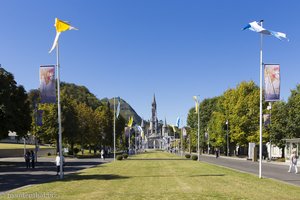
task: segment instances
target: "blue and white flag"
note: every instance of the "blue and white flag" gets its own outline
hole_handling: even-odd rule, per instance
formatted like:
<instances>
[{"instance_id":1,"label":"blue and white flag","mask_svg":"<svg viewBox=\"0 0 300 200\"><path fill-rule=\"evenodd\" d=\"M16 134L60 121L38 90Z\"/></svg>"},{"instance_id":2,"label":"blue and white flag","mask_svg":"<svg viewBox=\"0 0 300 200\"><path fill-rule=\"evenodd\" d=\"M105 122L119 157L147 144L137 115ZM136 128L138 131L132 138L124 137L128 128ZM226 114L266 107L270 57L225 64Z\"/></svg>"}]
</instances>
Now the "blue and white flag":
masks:
<instances>
[{"instance_id":1,"label":"blue and white flag","mask_svg":"<svg viewBox=\"0 0 300 200\"><path fill-rule=\"evenodd\" d=\"M120 97L116 98L118 99L118 103L117 108L116 116L118 119L118 117L120 113Z\"/></svg>"},{"instance_id":2,"label":"blue and white flag","mask_svg":"<svg viewBox=\"0 0 300 200\"><path fill-rule=\"evenodd\" d=\"M176 125L179 129L180 123L180 117L177 117L176 124Z\"/></svg>"},{"instance_id":3,"label":"blue and white flag","mask_svg":"<svg viewBox=\"0 0 300 200\"><path fill-rule=\"evenodd\" d=\"M254 21L250 23L241 30L245 30L248 29L255 32L260 33L267 35L272 35L277 38L281 40L284 39L286 39L288 41L290 40L288 39L286 34L281 32L271 31L273 30L268 30L262 27L258 22Z\"/></svg>"}]
</instances>

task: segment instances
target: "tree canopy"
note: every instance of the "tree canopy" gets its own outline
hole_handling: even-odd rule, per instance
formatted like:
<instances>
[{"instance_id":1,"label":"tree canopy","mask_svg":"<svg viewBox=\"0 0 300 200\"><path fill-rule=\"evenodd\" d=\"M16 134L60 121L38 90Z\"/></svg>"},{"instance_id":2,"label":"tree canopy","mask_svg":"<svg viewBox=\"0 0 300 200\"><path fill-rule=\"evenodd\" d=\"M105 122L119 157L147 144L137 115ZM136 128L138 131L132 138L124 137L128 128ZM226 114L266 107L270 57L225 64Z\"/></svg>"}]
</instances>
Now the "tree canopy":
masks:
<instances>
[{"instance_id":1,"label":"tree canopy","mask_svg":"<svg viewBox=\"0 0 300 200\"><path fill-rule=\"evenodd\" d=\"M19 85L18 87L13 75L5 70L5 69L0 67L0 86L1 84L0 91L0 139L8 137L8 131L15 131L19 137L26 136L28 131L30 130L31 124L30 107L27 94L23 86Z\"/></svg>"}]
</instances>

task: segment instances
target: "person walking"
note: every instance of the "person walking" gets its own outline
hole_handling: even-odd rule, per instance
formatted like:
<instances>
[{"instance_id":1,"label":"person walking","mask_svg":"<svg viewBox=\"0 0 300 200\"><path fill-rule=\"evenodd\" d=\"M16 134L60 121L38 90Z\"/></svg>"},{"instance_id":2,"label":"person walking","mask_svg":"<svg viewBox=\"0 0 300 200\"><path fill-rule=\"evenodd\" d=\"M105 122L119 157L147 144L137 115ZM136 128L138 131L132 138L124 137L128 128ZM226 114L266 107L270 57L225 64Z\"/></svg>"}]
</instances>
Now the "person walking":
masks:
<instances>
[{"instance_id":1,"label":"person walking","mask_svg":"<svg viewBox=\"0 0 300 200\"><path fill-rule=\"evenodd\" d=\"M291 155L290 158L290 164L288 172L291 173L292 168L294 167L295 171L295 175L296 174L298 173L297 164L297 160L296 151L294 150Z\"/></svg>"},{"instance_id":2,"label":"person walking","mask_svg":"<svg viewBox=\"0 0 300 200\"><path fill-rule=\"evenodd\" d=\"M26 165L27 170L29 167L30 169L30 153L31 152L27 151L24 156Z\"/></svg>"},{"instance_id":3,"label":"person walking","mask_svg":"<svg viewBox=\"0 0 300 200\"><path fill-rule=\"evenodd\" d=\"M102 160L105 160L105 152L103 148L101 151L101 156Z\"/></svg>"},{"instance_id":4,"label":"person walking","mask_svg":"<svg viewBox=\"0 0 300 200\"><path fill-rule=\"evenodd\" d=\"M56 158L55 162L56 160L57 174L55 175L59 175L60 171L60 164L61 166L60 160L60 156L58 152ZM64 158L62 155L62 161L63 161L62 165L64 166Z\"/></svg>"},{"instance_id":5,"label":"person walking","mask_svg":"<svg viewBox=\"0 0 300 200\"><path fill-rule=\"evenodd\" d=\"M215 150L216 158L220 157L219 156L219 148L216 148Z\"/></svg>"},{"instance_id":6,"label":"person walking","mask_svg":"<svg viewBox=\"0 0 300 200\"><path fill-rule=\"evenodd\" d=\"M33 168L35 168L35 155L32 149L31 152L30 156L31 162L32 169Z\"/></svg>"}]
</instances>

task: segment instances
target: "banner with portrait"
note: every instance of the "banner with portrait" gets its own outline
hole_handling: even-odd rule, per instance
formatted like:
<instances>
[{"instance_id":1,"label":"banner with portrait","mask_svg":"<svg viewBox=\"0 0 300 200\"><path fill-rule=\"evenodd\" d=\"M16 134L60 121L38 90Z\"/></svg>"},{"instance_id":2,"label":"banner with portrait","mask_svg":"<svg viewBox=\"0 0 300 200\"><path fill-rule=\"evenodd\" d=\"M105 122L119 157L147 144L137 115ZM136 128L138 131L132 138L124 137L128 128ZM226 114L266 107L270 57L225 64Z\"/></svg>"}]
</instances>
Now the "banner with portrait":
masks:
<instances>
[{"instance_id":1,"label":"banner with portrait","mask_svg":"<svg viewBox=\"0 0 300 200\"><path fill-rule=\"evenodd\" d=\"M264 67L264 81L265 97L265 101L279 101L280 99L280 65L278 64L265 64Z\"/></svg>"},{"instance_id":2,"label":"banner with portrait","mask_svg":"<svg viewBox=\"0 0 300 200\"><path fill-rule=\"evenodd\" d=\"M40 66L40 87L41 103L56 103L56 93L55 74L55 66L53 65L49 65L47 66Z\"/></svg>"},{"instance_id":3,"label":"banner with portrait","mask_svg":"<svg viewBox=\"0 0 300 200\"><path fill-rule=\"evenodd\" d=\"M36 122L37 126L42 126L42 120L43 110L37 110L37 115Z\"/></svg>"},{"instance_id":4,"label":"banner with portrait","mask_svg":"<svg viewBox=\"0 0 300 200\"><path fill-rule=\"evenodd\" d=\"M266 127L270 125L271 115L269 114L263 114L264 127L265 126Z\"/></svg>"}]
</instances>

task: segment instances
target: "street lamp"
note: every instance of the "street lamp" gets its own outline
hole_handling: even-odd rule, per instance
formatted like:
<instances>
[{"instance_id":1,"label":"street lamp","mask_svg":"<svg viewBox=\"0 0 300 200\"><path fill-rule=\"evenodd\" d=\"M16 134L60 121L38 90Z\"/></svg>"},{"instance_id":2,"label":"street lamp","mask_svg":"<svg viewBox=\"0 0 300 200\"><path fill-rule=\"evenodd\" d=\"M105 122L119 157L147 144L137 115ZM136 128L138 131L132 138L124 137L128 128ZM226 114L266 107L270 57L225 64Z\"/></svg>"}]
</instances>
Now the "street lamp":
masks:
<instances>
[{"instance_id":1,"label":"street lamp","mask_svg":"<svg viewBox=\"0 0 300 200\"><path fill-rule=\"evenodd\" d=\"M205 131L205 137L207 140L207 153L209 156L209 149L210 151L209 146L209 136L208 129L206 133Z\"/></svg>"},{"instance_id":2,"label":"street lamp","mask_svg":"<svg viewBox=\"0 0 300 200\"><path fill-rule=\"evenodd\" d=\"M193 97L195 101L196 104L195 109L196 107L196 112L198 115L198 128L197 135L198 141L196 142L198 142L197 146L198 150L197 148L198 153L197 151L198 155L198 161L200 161L200 138L199 134L200 136L199 132L200 126L200 122L199 109L200 111L199 106L199 98L200 98L198 94L197 96L195 96Z\"/></svg>"},{"instance_id":3,"label":"street lamp","mask_svg":"<svg viewBox=\"0 0 300 200\"><path fill-rule=\"evenodd\" d=\"M229 141L228 128L228 120L226 120L227 130L227 156L229 156Z\"/></svg>"},{"instance_id":4,"label":"street lamp","mask_svg":"<svg viewBox=\"0 0 300 200\"><path fill-rule=\"evenodd\" d=\"M269 127L271 128L271 114L272 104L270 101L268 107L267 105L267 110L271 111L270 112L270 116L269 121L270 119L269 123ZM270 162L272 160L271 149L272 145L271 147L271 138L270 136L269 146L270 145L269 152L269 156ZM271 133L271 130L270 131Z\"/></svg>"}]
</instances>

